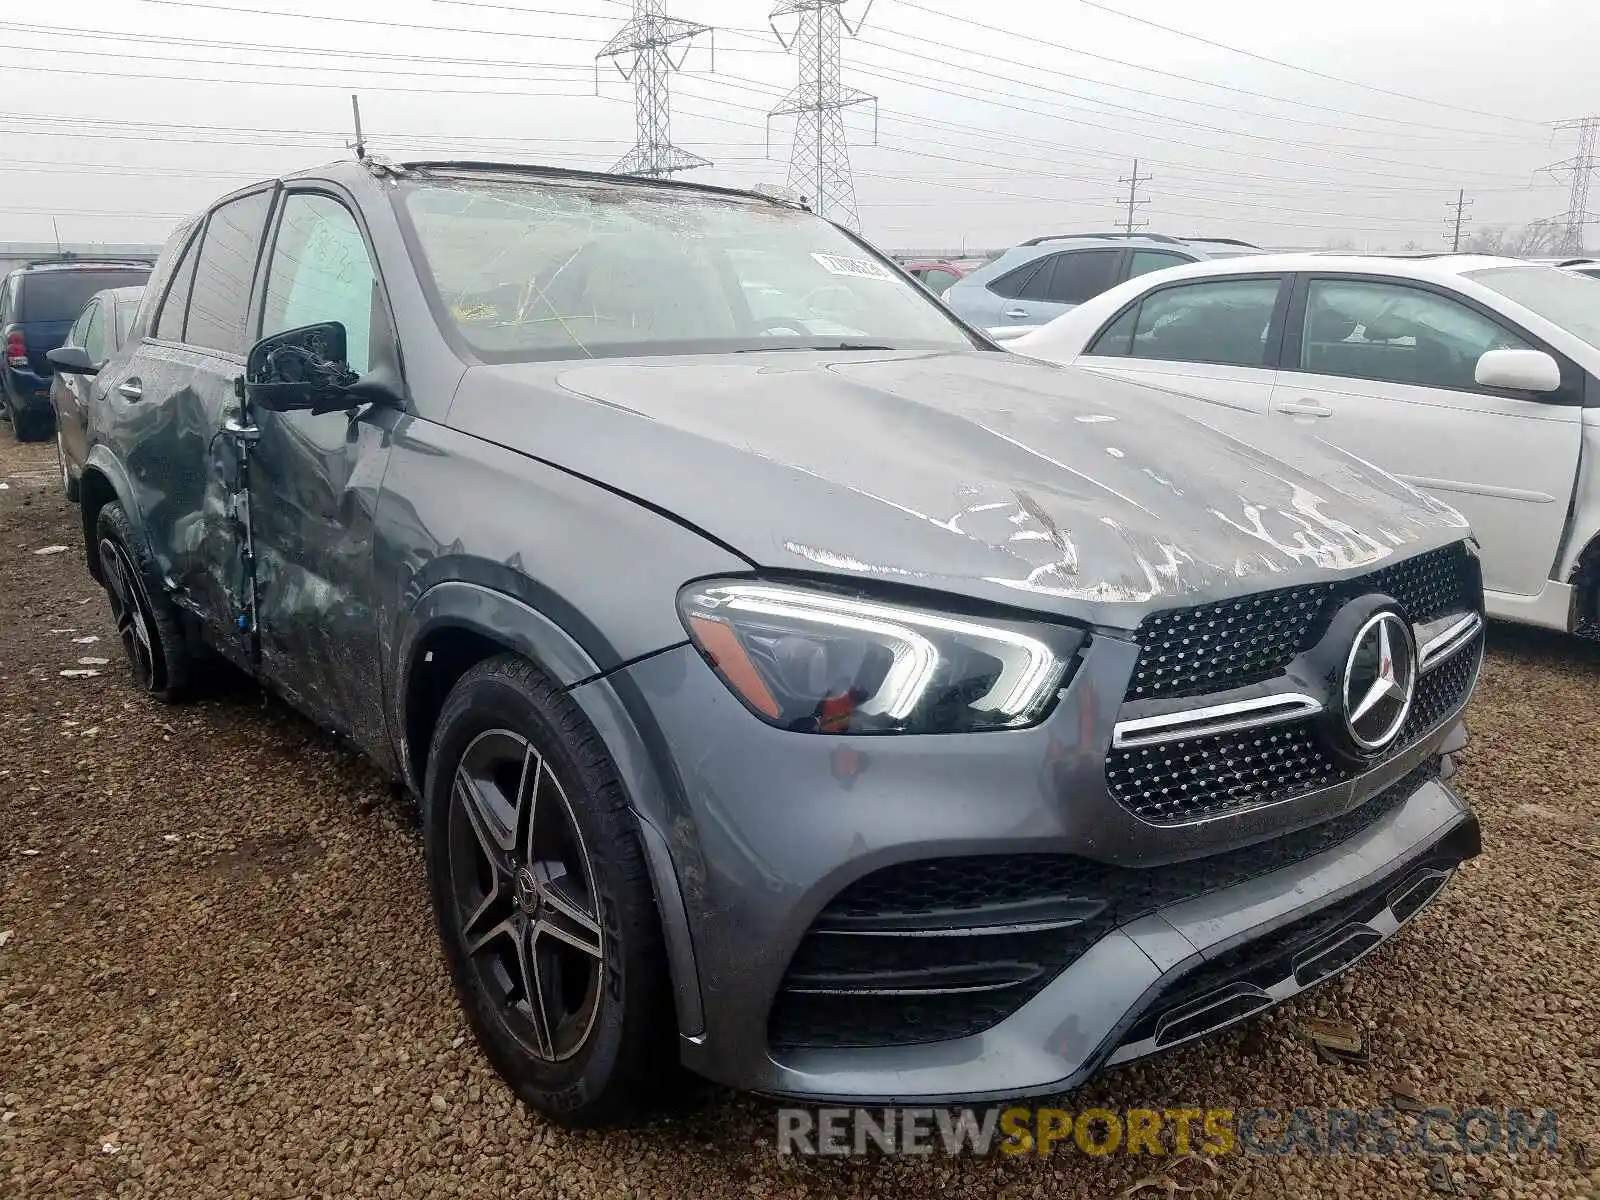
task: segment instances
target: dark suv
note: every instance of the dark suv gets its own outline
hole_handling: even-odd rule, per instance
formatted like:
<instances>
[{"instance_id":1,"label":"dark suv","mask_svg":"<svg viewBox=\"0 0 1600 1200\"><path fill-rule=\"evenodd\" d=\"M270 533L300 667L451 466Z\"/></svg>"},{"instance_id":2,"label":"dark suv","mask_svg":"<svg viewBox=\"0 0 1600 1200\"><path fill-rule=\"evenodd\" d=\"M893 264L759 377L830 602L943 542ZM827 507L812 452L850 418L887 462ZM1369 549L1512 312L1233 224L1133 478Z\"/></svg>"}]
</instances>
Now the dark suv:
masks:
<instances>
[{"instance_id":1,"label":"dark suv","mask_svg":"<svg viewBox=\"0 0 1600 1200\"><path fill-rule=\"evenodd\" d=\"M140 688L172 700L219 654L362 748L417 796L437 926L461 1001L487 1056L530 1105L572 1123L612 1119L660 1086L673 1059L725 1084L814 1100L927 1102L1062 1091L1098 1070L1212 1033L1337 974L1394 933L1478 850L1478 822L1444 782L1483 646L1479 567L1460 516L1360 461L1296 436L1255 448L1163 403L1160 392L1007 354L964 325L867 245L808 211L760 196L686 184L494 165L346 163L236 191L181 229L161 256L126 350L101 369L80 496L86 547ZM780 293L776 313L750 305L755 285Z\"/></svg>"},{"instance_id":2,"label":"dark suv","mask_svg":"<svg viewBox=\"0 0 1600 1200\"><path fill-rule=\"evenodd\" d=\"M0 341L4 344L0 366L0 414L8 418L19 441L40 441L54 434L55 418L51 398L52 367L47 354L63 344L69 331L91 297L101 290L141 285L151 273L149 263L69 259L36 262L10 272L0 284Z\"/></svg>"}]
</instances>

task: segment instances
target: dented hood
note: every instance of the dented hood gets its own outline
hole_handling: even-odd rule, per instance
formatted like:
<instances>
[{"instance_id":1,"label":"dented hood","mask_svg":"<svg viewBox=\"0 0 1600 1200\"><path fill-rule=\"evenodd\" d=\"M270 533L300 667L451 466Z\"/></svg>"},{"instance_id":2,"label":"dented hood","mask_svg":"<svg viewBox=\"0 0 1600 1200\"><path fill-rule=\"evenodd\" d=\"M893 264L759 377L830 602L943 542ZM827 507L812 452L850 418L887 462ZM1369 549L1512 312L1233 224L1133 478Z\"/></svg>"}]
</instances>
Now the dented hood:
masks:
<instances>
[{"instance_id":1,"label":"dented hood","mask_svg":"<svg viewBox=\"0 0 1600 1200\"><path fill-rule=\"evenodd\" d=\"M1456 512L1327 444L1144 386L994 352L790 352L486 366L468 372L450 414L451 425L596 480L692 525L760 567L839 573L923 586L1130 627L1149 609L1357 572L1465 536L1465 523Z\"/></svg>"}]
</instances>

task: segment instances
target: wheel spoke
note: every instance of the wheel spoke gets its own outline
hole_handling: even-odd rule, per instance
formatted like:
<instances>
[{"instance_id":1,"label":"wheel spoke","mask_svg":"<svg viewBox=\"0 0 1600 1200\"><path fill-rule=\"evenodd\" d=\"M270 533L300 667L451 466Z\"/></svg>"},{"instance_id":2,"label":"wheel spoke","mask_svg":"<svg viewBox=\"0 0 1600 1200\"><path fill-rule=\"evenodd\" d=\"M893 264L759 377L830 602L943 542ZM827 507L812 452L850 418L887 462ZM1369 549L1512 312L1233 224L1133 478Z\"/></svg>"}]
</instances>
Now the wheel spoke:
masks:
<instances>
[{"instance_id":1,"label":"wheel spoke","mask_svg":"<svg viewBox=\"0 0 1600 1200\"><path fill-rule=\"evenodd\" d=\"M539 1054L548 1060L555 1059L553 1032L559 1023L561 1010L558 1001L552 1005L553 993L546 986L546 976L554 973L542 967L535 943L535 934L530 929L517 938L517 953L521 979L523 997Z\"/></svg>"},{"instance_id":2,"label":"wheel spoke","mask_svg":"<svg viewBox=\"0 0 1600 1200\"><path fill-rule=\"evenodd\" d=\"M462 930L464 945L469 956L476 956L498 938L509 937L517 941L521 940L514 916L506 915L494 920L494 912L504 896L497 883L496 888L488 894L473 913L462 922Z\"/></svg>"},{"instance_id":3,"label":"wheel spoke","mask_svg":"<svg viewBox=\"0 0 1600 1200\"><path fill-rule=\"evenodd\" d=\"M533 844L537 819L539 815L539 792L542 778L546 772L543 758L534 750L532 743L527 743L520 770L516 800L516 845L524 860L531 863L534 859Z\"/></svg>"},{"instance_id":4,"label":"wheel spoke","mask_svg":"<svg viewBox=\"0 0 1600 1200\"><path fill-rule=\"evenodd\" d=\"M506 874L510 871L509 858L514 842L515 834L505 829L484 791L484 782L471 775L464 764L457 769L455 780L455 790L458 802L476 837L482 852L497 876Z\"/></svg>"},{"instance_id":5,"label":"wheel spoke","mask_svg":"<svg viewBox=\"0 0 1600 1200\"><path fill-rule=\"evenodd\" d=\"M598 919L569 890L568 875L555 878L540 879L540 888L543 905L541 917L536 926L535 937L546 934L597 960L603 957L601 929Z\"/></svg>"}]
</instances>

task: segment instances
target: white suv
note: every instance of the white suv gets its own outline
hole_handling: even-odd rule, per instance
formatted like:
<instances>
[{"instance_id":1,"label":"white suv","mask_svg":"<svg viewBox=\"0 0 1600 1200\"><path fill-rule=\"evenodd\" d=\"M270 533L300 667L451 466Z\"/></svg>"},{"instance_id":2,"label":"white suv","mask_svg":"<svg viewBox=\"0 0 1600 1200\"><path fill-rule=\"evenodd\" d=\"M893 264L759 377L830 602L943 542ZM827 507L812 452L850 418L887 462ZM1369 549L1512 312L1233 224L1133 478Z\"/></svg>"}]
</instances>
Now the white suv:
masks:
<instances>
[{"instance_id":1,"label":"white suv","mask_svg":"<svg viewBox=\"0 0 1600 1200\"><path fill-rule=\"evenodd\" d=\"M1567 270L1512 259L1478 256L1366 257L1304 253L1196 263L1138 276L1007 345L1017 353L1153 383L1273 422L1293 423L1378 465L1465 513L1481 543L1488 610L1493 616L1558 629L1600 635L1600 283Z\"/></svg>"}]
</instances>

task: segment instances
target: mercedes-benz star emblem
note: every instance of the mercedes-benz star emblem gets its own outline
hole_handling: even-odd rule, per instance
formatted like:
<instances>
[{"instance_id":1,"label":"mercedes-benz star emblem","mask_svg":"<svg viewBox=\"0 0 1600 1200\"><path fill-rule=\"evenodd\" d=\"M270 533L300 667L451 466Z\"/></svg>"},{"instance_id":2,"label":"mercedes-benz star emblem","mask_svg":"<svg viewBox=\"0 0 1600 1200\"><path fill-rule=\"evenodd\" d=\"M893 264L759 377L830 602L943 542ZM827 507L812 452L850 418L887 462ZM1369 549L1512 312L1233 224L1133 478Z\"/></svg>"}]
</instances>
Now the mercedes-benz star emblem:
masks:
<instances>
[{"instance_id":1,"label":"mercedes-benz star emblem","mask_svg":"<svg viewBox=\"0 0 1600 1200\"><path fill-rule=\"evenodd\" d=\"M541 897L539 888L533 872L526 867L521 867L515 873L514 882L515 900L520 909L527 914L532 914L539 908Z\"/></svg>"},{"instance_id":2,"label":"mercedes-benz star emblem","mask_svg":"<svg viewBox=\"0 0 1600 1200\"><path fill-rule=\"evenodd\" d=\"M1416 656L1414 640L1409 626L1396 612L1385 610L1375 613L1358 629L1346 661L1342 682L1342 698L1345 723L1352 742L1368 755L1388 748L1399 736L1410 711L1416 683Z\"/></svg>"}]
</instances>

